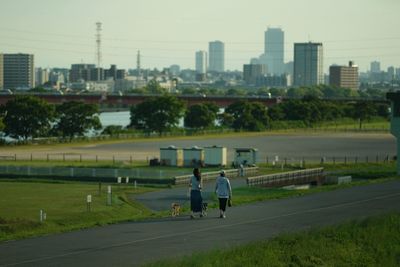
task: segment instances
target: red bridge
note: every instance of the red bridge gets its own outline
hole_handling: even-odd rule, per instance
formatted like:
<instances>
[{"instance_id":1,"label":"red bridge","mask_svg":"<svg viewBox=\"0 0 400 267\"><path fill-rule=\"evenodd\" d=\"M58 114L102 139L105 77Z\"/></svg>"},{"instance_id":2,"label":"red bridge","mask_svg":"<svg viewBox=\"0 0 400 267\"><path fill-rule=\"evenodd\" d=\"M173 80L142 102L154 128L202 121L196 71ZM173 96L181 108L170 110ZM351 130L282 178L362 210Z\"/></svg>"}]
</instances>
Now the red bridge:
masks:
<instances>
[{"instance_id":1,"label":"red bridge","mask_svg":"<svg viewBox=\"0 0 400 267\"><path fill-rule=\"evenodd\" d=\"M151 97L157 97L157 95L124 95L78 94L67 94L63 95L47 94L29 94L40 98L52 104L60 104L71 101L78 101L90 104L97 104L102 108L100 109L115 108L126 109L133 105L138 104ZM211 102L219 106L220 108L224 108L237 101L242 100L253 102L259 102L267 106L272 106L281 102L280 98L250 97L220 96L209 96L187 95L176 95L176 97L182 100L189 106L197 104ZM0 105L6 104L9 100L13 99L16 95L9 94L11 95L0 95Z\"/></svg>"}]
</instances>

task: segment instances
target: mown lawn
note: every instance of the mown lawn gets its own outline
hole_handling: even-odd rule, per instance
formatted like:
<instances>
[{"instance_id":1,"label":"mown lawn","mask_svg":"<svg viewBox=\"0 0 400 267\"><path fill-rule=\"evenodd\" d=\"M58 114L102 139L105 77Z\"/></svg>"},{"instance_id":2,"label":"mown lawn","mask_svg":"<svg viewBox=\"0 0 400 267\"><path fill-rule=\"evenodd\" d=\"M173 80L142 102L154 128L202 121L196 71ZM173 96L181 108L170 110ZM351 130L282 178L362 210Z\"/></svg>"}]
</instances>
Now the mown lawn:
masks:
<instances>
[{"instance_id":1,"label":"mown lawn","mask_svg":"<svg viewBox=\"0 0 400 267\"><path fill-rule=\"evenodd\" d=\"M395 213L366 219L362 221L355 221L335 226L293 234L285 234L271 240L258 242L225 250L219 250L203 253L196 253L181 259L161 261L145 265L149 267L190 266L194 267L213 266L223 267L228 266L248 267L259 266L383 266L388 267L400 266L400 214Z\"/></svg>"},{"instance_id":2,"label":"mown lawn","mask_svg":"<svg viewBox=\"0 0 400 267\"><path fill-rule=\"evenodd\" d=\"M135 190L132 186L113 186L112 203L111 207L107 205L107 185L103 184L101 188L101 193L99 196L99 188L98 184L73 183L36 181L26 182L0 181L0 240L5 240L22 238L39 235L73 230L114 223L122 221L135 220L152 217L161 215L151 213L148 209L137 203L131 201L127 198L127 194L137 194L157 189L140 187ZM41 223L39 219L39 213L41 209L47 214L47 220ZM87 206L86 201L87 195L92 195L91 211L87 212Z\"/></svg>"}]
</instances>

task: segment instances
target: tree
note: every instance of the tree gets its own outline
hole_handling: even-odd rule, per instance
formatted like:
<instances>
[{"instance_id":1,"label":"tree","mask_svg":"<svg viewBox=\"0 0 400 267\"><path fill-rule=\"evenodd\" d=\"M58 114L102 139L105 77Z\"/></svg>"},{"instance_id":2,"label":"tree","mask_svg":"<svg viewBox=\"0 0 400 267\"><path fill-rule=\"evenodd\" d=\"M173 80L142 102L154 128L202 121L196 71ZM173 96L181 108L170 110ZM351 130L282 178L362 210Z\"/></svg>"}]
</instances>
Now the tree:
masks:
<instances>
[{"instance_id":1,"label":"tree","mask_svg":"<svg viewBox=\"0 0 400 267\"><path fill-rule=\"evenodd\" d=\"M161 94L165 92L165 89L160 86L159 81L158 83L155 79L151 79L146 86L146 90L151 94Z\"/></svg>"},{"instance_id":2,"label":"tree","mask_svg":"<svg viewBox=\"0 0 400 267\"><path fill-rule=\"evenodd\" d=\"M203 129L206 128L211 127L215 125L215 120L216 120L219 109L214 103L206 103L204 104L199 104L189 107L185 115L184 122L184 123L186 127Z\"/></svg>"},{"instance_id":3,"label":"tree","mask_svg":"<svg viewBox=\"0 0 400 267\"><path fill-rule=\"evenodd\" d=\"M173 96L169 95L165 95L163 96L150 98L139 104L131 107L130 113L131 115L130 121L131 119L130 127L137 129L142 130L148 133L155 131L161 136L163 132L167 131L178 124L179 120L182 116L184 111L184 103L180 100Z\"/></svg>"},{"instance_id":4,"label":"tree","mask_svg":"<svg viewBox=\"0 0 400 267\"><path fill-rule=\"evenodd\" d=\"M237 101L232 104L226 108L225 113L229 114L226 118L232 117L232 127L236 130L242 129L252 131L259 131L263 130L268 126L269 120L266 107L262 104L257 102L251 103L247 101Z\"/></svg>"},{"instance_id":5,"label":"tree","mask_svg":"<svg viewBox=\"0 0 400 267\"><path fill-rule=\"evenodd\" d=\"M54 106L39 98L31 96L18 96L7 102L2 108L2 112L4 115L3 121L4 125L4 133L8 136L19 139L20 138L26 139L40 137L47 135L47 134L51 128L51 123L54 118Z\"/></svg>"},{"instance_id":6,"label":"tree","mask_svg":"<svg viewBox=\"0 0 400 267\"><path fill-rule=\"evenodd\" d=\"M86 104L81 102L71 101L58 105L56 109L57 117L57 122L54 127L54 131L64 137L69 137L70 141L74 136L82 136L88 131L92 129L98 130L102 128L98 115L98 106L94 104Z\"/></svg>"},{"instance_id":7,"label":"tree","mask_svg":"<svg viewBox=\"0 0 400 267\"><path fill-rule=\"evenodd\" d=\"M371 102L367 101L359 101L354 104L353 117L355 120L359 120L359 129L363 128L362 127L362 123L366 120L369 120L376 112L374 105Z\"/></svg>"}]
</instances>

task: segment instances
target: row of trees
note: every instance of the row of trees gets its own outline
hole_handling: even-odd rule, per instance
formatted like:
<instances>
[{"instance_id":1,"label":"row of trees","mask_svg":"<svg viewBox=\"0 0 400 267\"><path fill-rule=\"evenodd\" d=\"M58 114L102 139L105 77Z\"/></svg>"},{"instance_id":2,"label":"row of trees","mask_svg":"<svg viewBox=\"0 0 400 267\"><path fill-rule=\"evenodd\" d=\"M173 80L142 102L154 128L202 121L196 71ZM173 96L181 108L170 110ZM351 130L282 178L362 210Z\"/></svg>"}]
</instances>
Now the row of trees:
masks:
<instances>
[{"instance_id":1,"label":"row of trees","mask_svg":"<svg viewBox=\"0 0 400 267\"><path fill-rule=\"evenodd\" d=\"M238 96L265 96L294 98L298 98L300 99L306 96L312 96L322 98L359 98L384 99L387 90L368 88L364 90L355 90L327 85L317 85L308 87L290 88L240 88L236 87L232 88L221 88L207 87L197 88L193 87L180 89L178 88L179 93L183 94L192 95L200 94L201 95L215 95ZM130 93L143 94L162 94L166 93L166 90L162 88L156 80L151 80L144 88L130 90Z\"/></svg>"},{"instance_id":2,"label":"row of trees","mask_svg":"<svg viewBox=\"0 0 400 267\"><path fill-rule=\"evenodd\" d=\"M238 101L227 107L223 113L219 113L219 108L215 104L209 103L199 104L191 106L186 109L184 103L178 99L169 95L156 98L151 98L131 108L131 127L148 133L156 131L161 135L164 132L168 131L177 126L180 118L184 117L184 124L186 128L201 129L205 129L215 127L217 123L222 126L237 130L260 131L269 129L274 122L285 121L296 121L304 123L308 127L324 121L337 121L343 118L351 118L359 121L361 129L363 122L375 116L379 116L385 118L389 118L389 108L388 104L378 104L368 101L359 101L352 103L333 101L325 101L313 96L308 96L302 99L289 100L267 109L263 104L256 102Z\"/></svg>"},{"instance_id":3,"label":"row of trees","mask_svg":"<svg viewBox=\"0 0 400 267\"><path fill-rule=\"evenodd\" d=\"M67 102L57 106L52 105L39 98L30 96L18 96L4 105L0 107L0 130L7 136L18 139L25 139L52 136L59 136L71 139L75 136L79 136L83 135L92 129L101 129L101 124L98 115L98 106L75 101Z\"/></svg>"},{"instance_id":4,"label":"row of trees","mask_svg":"<svg viewBox=\"0 0 400 267\"><path fill-rule=\"evenodd\" d=\"M212 103L203 103L186 107L182 101L171 95L163 95L159 97L149 98L137 105L132 106L130 110L130 128L148 133L156 132L161 135L178 127L181 118L186 128L197 130L209 129L217 126L229 128L236 130L260 131L272 128L275 122L292 121L300 122L307 126L311 126L324 121L337 121L342 118L351 118L359 121L361 127L363 122L374 116L389 117L388 104L378 104L371 102L357 102L353 103L321 100L317 97L309 96L302 99L289 100L269 108L258 102L238 101L229 106L221 113L219 107ZM79 102L67 102L57 106L52 105L38 98L30 96L19 96L0 107L0 131L13 138L24 139L51 136L55 136L72 139L73 137L85 135L89 130L98 130L102 128L99 118L98 106ZM124 130L119 126L109 126L102 132L106 134L118 133Z\"/></svg>"}]
</instances>

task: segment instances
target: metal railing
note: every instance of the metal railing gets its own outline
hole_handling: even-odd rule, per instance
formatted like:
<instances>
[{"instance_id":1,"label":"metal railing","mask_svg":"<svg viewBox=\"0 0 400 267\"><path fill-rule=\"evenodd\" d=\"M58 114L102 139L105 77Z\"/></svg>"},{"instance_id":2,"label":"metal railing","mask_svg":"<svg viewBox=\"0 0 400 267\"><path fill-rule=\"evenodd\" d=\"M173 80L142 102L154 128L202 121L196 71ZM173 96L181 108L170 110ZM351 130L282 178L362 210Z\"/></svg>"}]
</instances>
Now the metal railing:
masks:
<instances>
[{"instance_id":1,"label":"metal railing","mask_svg":"<svg viewBox=\"0 0 400 267\"><path fill-rule=\"evenodd\" d=\"M115 182L117 177L129 177L131 181L136 179L141 180L145 179L149 180L165 180L164 182L172 183L172 177L188 172L183 170L155 170L147 168L106 168L62 167L38 167L5 165L7 166L0 166L0 175L5 178L10 177L44 178L48 179L63 180L94 181L102 181Z\"/></svg>"},{"instance_id":2,"label":"metal railing","mask_svg":"<svg viewBox=\"0 0 400 267\"><path fill-rule=\"evenodd\" d=\"M299 181L304 181L305 179L316 178L322 177L323 175L324 168L313 168L315 169L310 169L295 171L280 173L250 177L246 178L248 186L260 186L258 185L264 186L272 184L289 183L295 183Z\"/></svg>"},{"instance_id":3,"label":"metal railing","mask_svg":"<svg viewBox=\"0 0 400 267\"><path fill-rule=\"evenodd\" d=\"M243 172L241 169L233 169L225 170L226 176L229 178L242 177L254 175L258 173L259 169L258 167L245 167L247 168L243 168ZM190 179L192 175L184 175L180 176L176 176L174 179L174 184L177 185L188 184ZM210 172L202 173L202 180L205 181L215 180L219 175L219 171L212 171L214 172Z\"/></svg>"}]
</instances>

